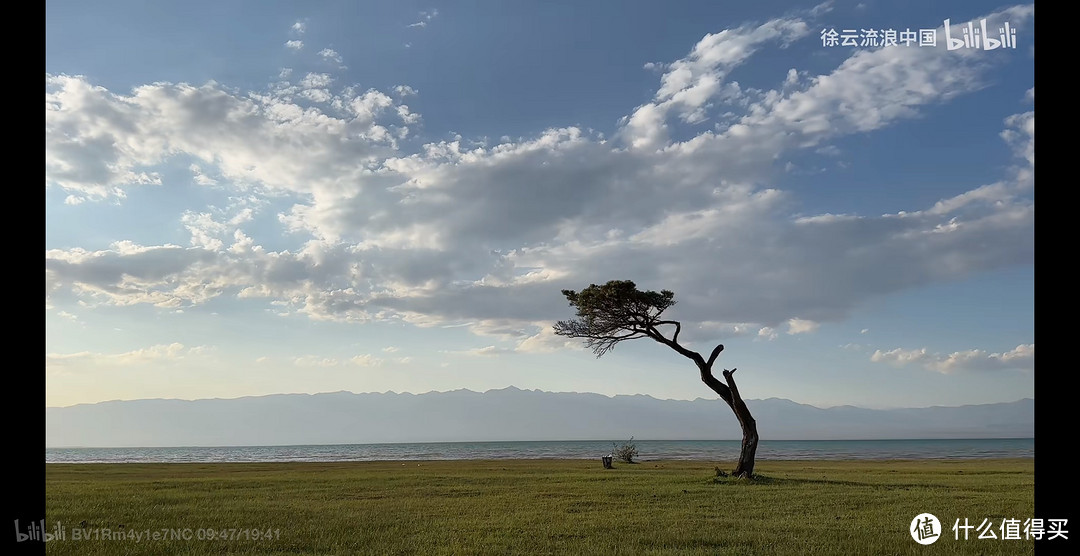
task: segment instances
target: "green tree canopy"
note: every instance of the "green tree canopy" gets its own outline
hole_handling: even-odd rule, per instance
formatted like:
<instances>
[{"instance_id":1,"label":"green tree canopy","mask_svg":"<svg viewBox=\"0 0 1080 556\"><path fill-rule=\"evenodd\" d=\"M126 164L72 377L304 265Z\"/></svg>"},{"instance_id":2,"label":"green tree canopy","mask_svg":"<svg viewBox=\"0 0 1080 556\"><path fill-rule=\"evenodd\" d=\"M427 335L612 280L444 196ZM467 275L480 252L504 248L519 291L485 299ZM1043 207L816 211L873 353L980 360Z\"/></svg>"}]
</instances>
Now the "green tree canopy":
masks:
<instances>
[{"instance_id":1,"label":"green tree canopy","mask_svg":"<svg viewBox=\"0 0 1080 556\"><path fill-rule=\"evenodd\" d=\"M603 285L592 284L581 292L561 290L571 306L577 308L576 319L556 322L555 334L586 339L586 346L592 348L597 357L604 355L621 341L650 336L650 331L664 324L678 324L673 321L664 321L659 318L661 314L676 303L673 292L665 290L659 292L638 290L634 282L627 280L612 280Z\"/></svg>"}]
</instances>

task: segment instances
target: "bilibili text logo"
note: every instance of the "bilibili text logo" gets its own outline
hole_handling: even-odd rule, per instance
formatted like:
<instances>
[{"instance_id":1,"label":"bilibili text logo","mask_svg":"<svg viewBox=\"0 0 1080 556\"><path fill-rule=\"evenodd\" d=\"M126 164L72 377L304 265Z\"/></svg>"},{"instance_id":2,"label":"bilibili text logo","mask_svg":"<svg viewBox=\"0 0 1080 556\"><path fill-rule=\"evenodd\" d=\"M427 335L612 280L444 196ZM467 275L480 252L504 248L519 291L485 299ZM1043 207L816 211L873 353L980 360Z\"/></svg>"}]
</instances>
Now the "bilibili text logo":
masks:
<instances>
[{"instance_id":1,"label":"bilibili text logo","mask_svg":"<svg viewBox=\"0 0 1080 556\"><path fill-rule=\"evenodd\" d=\"M46 542L59 539L63 539L64 535L63 526L58 523L52 530L47 530L44 519L37 521L32 521L28 524L24 523L20 526L20 520L16 519L14 523L17 542L31 541Z\"/></svg>"}]
</instances>

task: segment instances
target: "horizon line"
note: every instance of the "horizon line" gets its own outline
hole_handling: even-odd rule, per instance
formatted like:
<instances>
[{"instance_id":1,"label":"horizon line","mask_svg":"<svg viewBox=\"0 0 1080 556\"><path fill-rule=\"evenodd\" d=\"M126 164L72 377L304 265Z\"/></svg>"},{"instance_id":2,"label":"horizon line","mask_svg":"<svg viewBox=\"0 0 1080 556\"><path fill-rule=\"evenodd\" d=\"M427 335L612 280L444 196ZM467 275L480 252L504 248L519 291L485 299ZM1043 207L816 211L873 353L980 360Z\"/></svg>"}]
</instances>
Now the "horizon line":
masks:
<instances>
[{"instance_id":1,"label":"horizon line","mask_svg":"<svg viewBox=\"0 0 1080 556\"><path fill-rule=\"evenodd\" d=\"M305 392L284 392L267 394L245 395L227 398L221 397L213 397L189 399L179 398L144 398L103 400L95 402L82 402L64 406L46 406L46 409L64 409L86 405L146 401L181 401L186 402L209 401L227 401L276 396L313 396L338 394L361 395L405 395L418 396L464 392L483 395L491 392L514 391L553 394L572 394L601 396L611 399L619 397L645 397L660 401L695 402L699 400L710 401L724 401L718 397L714 398L697 397L693 399L665 398L658 398L650 394L639 393L629 394L615 394L611 395L595 392L563 391L550 391L538 389L524 389L511 385L501 388L490 388L482 392L466 388L459 388L445 391L431 390L420 393L388 390L384 391L356 392L344 390L311 393ZM870 410L880 411L958 407L1015 403L1028 400L1034 401L1034 397L1024 397L1010 401L1003 401L949 405L932 405L916 407L868 407L849 404L840 404L823 407L776 396L764 398L747 398L746 401L757 401L780 400L824 410L847 407Z\"/></svg>"}]
</instances>

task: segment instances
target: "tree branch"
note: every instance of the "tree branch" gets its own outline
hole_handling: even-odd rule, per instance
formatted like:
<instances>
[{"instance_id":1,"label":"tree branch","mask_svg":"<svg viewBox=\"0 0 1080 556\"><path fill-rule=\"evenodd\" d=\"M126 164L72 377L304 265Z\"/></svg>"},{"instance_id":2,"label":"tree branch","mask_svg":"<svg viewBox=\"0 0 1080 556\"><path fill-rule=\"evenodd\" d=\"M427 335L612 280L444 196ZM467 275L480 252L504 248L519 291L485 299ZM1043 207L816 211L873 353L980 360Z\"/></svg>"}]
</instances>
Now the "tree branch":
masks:
<instances>
[{"instance_id":1,"label":"tree branch","mask_svg":"<svg viewBox=\"0 0 1080 556\"><path fill-rule=\"evenodd\" d=\"M654 324L658 325L669 324L675 324L676 328L675 332L672 338L672 341L677 343L679 334L681 331L681 323L677 321L670 321L667 320L663 321L658 321Z\"/></svg>"},{"instance_id":2,"label":"tree branch","mask_svg":"<svg viewBox=\"0 0 1080 556\"><path fill-rule=\"evenodd\" d=\"M705 362L699 353L686 349L675 341L667 338L653 326L649 326L648 329L650 337L659 342L671 348L682 355L694 361L700 367L704 366Z\"/></svg>"},{"instance_id":3,"label":"tree branch","mask_svg":"<svg viewBox=\"0 0 1080 556\"><path fill-rule=\"evenodd\" d=\"M728 405L734 409L732 394L728 386L721 382L712 374L711 365L699 365L701 379L705 384L722 398Z\"/></svg>"},{"instance_id":4,"label":"tree branch","mask_svg":"<svg viewBox=\"0 0 1080 556\"><path fill-rule=\"evenodd\" d=\"M724 349L723 344L718 344L713 350L707 362L707 366L711 369L712 366L719 355Z\"/></svg>"}]
</instances>

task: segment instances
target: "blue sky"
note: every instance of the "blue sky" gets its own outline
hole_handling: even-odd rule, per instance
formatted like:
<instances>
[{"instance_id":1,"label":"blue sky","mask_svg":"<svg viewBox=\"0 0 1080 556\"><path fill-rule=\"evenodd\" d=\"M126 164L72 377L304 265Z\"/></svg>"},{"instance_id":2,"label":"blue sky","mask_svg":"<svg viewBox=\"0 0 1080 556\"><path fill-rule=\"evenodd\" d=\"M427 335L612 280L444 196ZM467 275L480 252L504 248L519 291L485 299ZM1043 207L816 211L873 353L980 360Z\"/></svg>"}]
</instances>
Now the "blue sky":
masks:
<instances>
[{"instance_id":1,"label":"blue sky","mask_svg":"<svg viewBox=\"0 0 1080 556\"><path fill-rule=\"evenodd\" d=\"M580 342L552 335L551 323L573 315L559 291L620 278L677 294L669 316L685 323L681 341L706 354L718 342L727 345L720 364L739 368L740 388L746 398L782 397L819 406L907 407L1012 401L1034 393L1034 5L988 3L758 2L735 6L711 2L272 3L196 3L50 2L46 7L46 406L60 406L116 399L235 397L285 392L483 390L508 386L687 399L712 396L687 359L647 339L626 343L598 361ZM825 46L820 35L828 29L936 29L937 46ZM947 50L942 22L950 18L952 37L985 17L993 30L1007 23L1017 30L1015 48Z\"/></svg>"}]
</instances>

